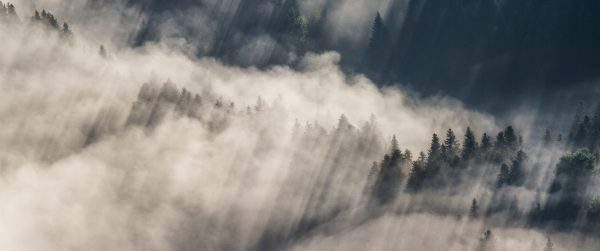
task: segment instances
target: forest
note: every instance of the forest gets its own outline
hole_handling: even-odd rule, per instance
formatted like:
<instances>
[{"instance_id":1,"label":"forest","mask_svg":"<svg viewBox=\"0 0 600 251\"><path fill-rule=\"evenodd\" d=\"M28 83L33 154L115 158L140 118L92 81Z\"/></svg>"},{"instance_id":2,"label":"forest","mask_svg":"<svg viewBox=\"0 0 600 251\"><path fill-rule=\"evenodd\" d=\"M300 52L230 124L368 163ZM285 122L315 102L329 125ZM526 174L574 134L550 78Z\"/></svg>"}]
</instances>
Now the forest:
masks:
<instances>
[{"instance_id":1,"label":"forest","mask_svg":"<svg viewBox=\"0 0 600 251\"><path fill-rule=\"evenodd\" d=\"M600 104L593 99L565 95L557 110L542 108L545 103L518 107L513 96L498 90L503 112L477 108L473 102L439 90L441 84L459 88L469 81L502 85L516 95L532 95L509 88L538 80L550 85L593 77L594 60L563 44L585 46L594 24L579 27L583 30L556 29L543 18L530 20L521 10L542 4L537 1L472 1L450 2L434 0L390 1L388 11L368 12L367 34L361 35L363 50L346 58L345 50L326 38L332 31L327 17L336 16L334 1L325 1L319 13L307 15L305 2L293 0L246 0L231 12L230 27L211 34L184 25L190 34L168 33L178 38L165 39L164 26L175 25L185 14L170 16L166 14L189 6L187 2L125 1L112 9L117 2L89 1L73 3L0 3L0 34L4 52L0 54L0 213L0 250L440 250L598 250L600 229ZM575 41L554 41L542 49L535 46L544 35L535 33L521 41L518 34L527 33L539 21L558 36L568 32ZM239 58L252 36L267 37L277 45L264 51L252 46L251 62ZM580 13L595 4L586 0L578 5L549 3L543 7L559 16L559 9ZM204 48L181 37L203 35L215 39ZM418 88L393 82L422 84L437 95L420 94ZM572 67L556 72L573 59L589 68ZM406 6L402 23L390 12ZM569 20L577 24L594 19L585 15ZM136 10L146 14L138 19L130 18ZM466 29L456 28L475 20L479 21ZM214 2L201 0L200 10ZM473 67L479 68L479 76L469 75ZM126 22L135 23L135 29L124 28ZM552 58L545 50L556 52L559 59ZM527 51L514 59L513 51ZM432 34L436 27L446 32Z\"/></svg>"}]
</instances>

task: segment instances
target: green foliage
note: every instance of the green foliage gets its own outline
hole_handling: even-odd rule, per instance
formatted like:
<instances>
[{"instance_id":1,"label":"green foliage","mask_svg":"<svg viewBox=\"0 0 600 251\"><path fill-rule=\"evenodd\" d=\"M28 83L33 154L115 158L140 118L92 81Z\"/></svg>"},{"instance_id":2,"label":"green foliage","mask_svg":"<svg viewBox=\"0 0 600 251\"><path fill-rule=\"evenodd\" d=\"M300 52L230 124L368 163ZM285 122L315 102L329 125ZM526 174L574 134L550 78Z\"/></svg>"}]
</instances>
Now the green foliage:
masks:
<instances>
[{"instance_id":1,"label":"green foliage","mask_svg":"<svg viewBox=\"0 0 600 251\"><path fill-rule=\"evenodd\" d=\"M579 149L573 153L569 153L562 157L557 165L557 175L565 174L570 177L585 175L594 169L596 161L596 157L587 149L583 148L584 149Z\"/></svg>"},{"instance_id":2,"label":"green foliage","mask_svg":"<svg viewBox=\"0 0 600 251\"><path fill-rule=\"evenodd\" d=\"M592 222L596 222L600 221L600 196L596 196L590 201L586 207L585 211L587 219Z\"/></svg>"}]
</instances>

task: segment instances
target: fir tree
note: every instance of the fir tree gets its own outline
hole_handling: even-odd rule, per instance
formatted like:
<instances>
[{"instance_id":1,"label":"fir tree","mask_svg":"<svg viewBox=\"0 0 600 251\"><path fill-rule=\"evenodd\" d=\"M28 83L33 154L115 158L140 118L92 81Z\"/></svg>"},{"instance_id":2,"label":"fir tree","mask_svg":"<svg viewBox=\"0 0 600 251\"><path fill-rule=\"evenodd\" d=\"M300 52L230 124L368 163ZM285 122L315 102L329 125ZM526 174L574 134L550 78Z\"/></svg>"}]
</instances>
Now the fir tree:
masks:
<instances>
[{"instance_id":1,"label":"fir tree","mask_svg":"<svg viewBox=\"0 0 600 251\"><path fill-rule=\"evenodd\" d=\"M400 151L396 137L394 136L392 140L390 153L385 155L383 160L380 165L378 174L375 183L373 191L375 197L379 203L384 204L392 201L398 192L404 175L401 168L402 164L402 155Z\"/></svg>"},{"instance_id":2,"label":"fir tree","mask_svg":"<svg viewBox=\"0 0 600 251\"><path fill-rule=\"evenodd\" d=\"M454 160L458 153L459 148L459 144L454 133L452 129L448 129L444 143L443 142L442 154L446 160L450 163Z\"/></svg>"},{"instance_id":3,"label":"fir tree","mask_svg":"<svg viewBox=\"0 0 600 251\"><path fill-rule=\"evenodd\" d=\"M543 145L547 147L552 145L552 137L551 133L549 129L546 129L546 130L543 137Z\"/></svg>"},{"instance_id":4,"label":"fir tree","mask_svg":"<svg viewBox=\"0 0 600 251\"><path fill-rule=\"evenodd\" d=\"M432 137L430 148L428 152L428 156L429 156L428 160L429 164L433 164L439 160L441 156L441 147L438 136L434 133Z\"/></svg>"},{"instance_id":5,"label":"fir tree","mask_svg":"<svg viewBox=\"0 0 600 251\"><path fill-rule=\"evenodd\" d=\"M477 202L475 198L472 201L471 208L470 206L469 212L469 216L472 218L478 218L479 216L479 207Z\"/></svg>"},{"instance_id":6,"label":"fir tree","mask_svg":"<svg viewBox=\"0 0 600 251\"><path fill-rule=\"evenodd\" d=\"M412 161L413 155L412 157L412 152L408 149L407 149L404 151L403 158L405 161L410 161L408 162Z\"/></svg>"},{"instance_id":7,"label":"fir tree","mask_svg":"<svg viewBox=\"0 0 600 251\"><path fill-rule=\"evenodd\" d=\"M417 160L413 162L413 164L408 178L406 187L408 191L414 192L419 190L420 189L425 177L426 159L426 155L422 152L421 151Z\"/></svg>"},{"instance_id":8,"label":"fir tree","mask_svg":"<svg viewBox=\"0 0 600 251\"><path fill-rule=\"evenodd\" d=\"M41 17L39 11L37 10L35 10L34 14L35 15L31 18L36 21L41 21Z\"/></svg>"},{"instance_id":9,"label":"fir tree","mask_svg":"<svg viewBox=\"0 0 600 251\"><path fill-rule=\"evenodd\" d=\"M462 151L462 159L464 160L468 160L472 158L476 153L478 146L475 136L470 127L467 127L466 133L465 133Z\"/></svg>"},{"instance_id":10,"label":"fir tree","mask_svg":"<svg viewBox=\"0 0 600 251\"><path fill-rule=\"evenodd\" d=\"M375 16L373 23L364 61L364 67L368 74L373 78L378 79L380 71L385 67L384 64L386 63L388 54L390 39L388 31L379 12Z\"/></svg>"},{"instance_id":11,"label":"fir tree","mask_svg":"<svg viewBox=\"0 0 600 251\"><path fill-rule=\"evenodd\" d=\"M507 164L502 164L497 180L497 185L496 183L497 188L499 188L506 184L510 176L510 170Z\"/></svg>"},{"instance_id":12,"label":"fir tree","mask_svg":"<svg viewBox=\"0 0 600 251\"><path fill-rule=\"evenodd\" d=\"M481 140L481 151L485 153L486 152L490 150L492 145L491 139L488 135L487 133L484 133Z\"/></svg>"},{"instance_id":13,"label":"fir tree","mask_svg":"<svg viewBox=\"0 0 600 251\"><path fill-rule=\"evenodd\" d=\"M66 35L72 35L72 31L71 31L69 26L65 21L63 24L62 33Z\"/></svg>"},{"instance_id":14,"label":"fir tree","mask_svg":"<svg viewBox=\"0 0 600 251\"><path fill-rule=\"evenodd\" d=\"M517 153L511 164L509 175L509 177L507 181L508 184L517 186L522 184L524 180L524 176L525 162L527 158L526 154L521 150L517 152Z\"/></svg>"},{"instance_id":15,"label":"fir tree","mask_svg":"<svg viewBox=\"0 0 600 251\"><path fill-rule=\"evenodd\" d=\"M519 139L516 134L512 126L508 126L505 130L504 133L504 137L506 145L511 151L515 151L519 146L520 144Z\"/></svg>"}]
</instances>

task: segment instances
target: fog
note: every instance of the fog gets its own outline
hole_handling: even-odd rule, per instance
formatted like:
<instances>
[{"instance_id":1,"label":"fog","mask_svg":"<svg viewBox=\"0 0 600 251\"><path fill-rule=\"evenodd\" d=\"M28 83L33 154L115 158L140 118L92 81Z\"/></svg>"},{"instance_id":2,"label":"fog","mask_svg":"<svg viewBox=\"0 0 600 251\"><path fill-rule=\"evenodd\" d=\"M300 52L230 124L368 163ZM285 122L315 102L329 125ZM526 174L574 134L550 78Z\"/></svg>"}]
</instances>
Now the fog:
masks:
<instances>
[{"instance_id":1,"label":"fog","mask_svg":"<svg viewBox=\"0 0 600 251\"><path fill-rule=\"evenodd\" d=\"M425 97L398 87L380 89L364 76L343 73L340 69L340 54L333 52L302 55L296 67L276 66L265 69L234 67L208 57L199 59L189 55L188 45L167 39L134 48L125 45L129 28L119 26L124 18L137 25L137 12L121 5L106 5L93 12L84 1L16 1L21 22L0 22L0 32L3 36L0 58L0 223L0 248L4 250L545 250L547 238L551 237L557 250L594 250L599 243L589 236L523 228L521 224L505 225L503 215L499 219L479 220L466 217L471 200L476 196L485 205L492 195L490 175L473 172L482 178L442 192L425 192L419 195L402 192L393 204L375 207L368 197L370 166L389 151L392 136L396 136L402 150L410 149L414 155L427 149L432 133L442 134L449 128L456 129L459 139L468 126L474 129L478 138L486 132L492 135L505 126L487 114L465 108L460 101L440 95ZM140 91L158 92L175 87L201 96L203 105L199 110L182 115L166 101ZM71 25L75 35L67 37L29 20L33 8L46 8ZM539 181L526 188L507 188L506 194L517 196L523 210L536 199L536 193L550 186L546 176L555 171L551 168L538 172ZM560 154L556 152L530 156L544 167L554 165ZM375 5L346 1L338 9L347 17L360 5L375 9ZM525 135L529 120L518 119ZM319 1L307 1L305 8L317 8ZM491 236L483 237L487 229L493 231ZM341 27L339 33L352 32ZM99 53L101 44L107 53Z\"/></svg>"}]
</instances>

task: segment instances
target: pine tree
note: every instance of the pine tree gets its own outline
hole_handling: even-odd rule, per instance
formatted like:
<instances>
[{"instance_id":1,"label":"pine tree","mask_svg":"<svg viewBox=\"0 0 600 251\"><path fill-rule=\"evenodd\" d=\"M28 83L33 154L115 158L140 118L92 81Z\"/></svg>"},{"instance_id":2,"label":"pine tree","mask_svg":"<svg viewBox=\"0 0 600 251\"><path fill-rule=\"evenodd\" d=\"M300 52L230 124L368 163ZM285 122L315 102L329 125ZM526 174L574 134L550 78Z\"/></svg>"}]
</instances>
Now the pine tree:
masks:
<instances>
[{"instance_id":1,"label":"pine tree","mask_svg":"<svg viewBox=\"0 0 600 251\"><path fill-rule=\"evenodd\" d=\"M14 16L13 17L17 15L16 13L15 6L13 4L9 3L8 2L6 6L7 12L10 16Z\"/></svg>"},{"instance_id":2,"label":"pine tree","mask_svg":"<svg viewBox=\"0 0 600 251\"><path fill-rule=\"evenodd\" d=\"M506 145L511 151L515 151L518 148L519 144L519 139L516 134L512 126L508 126L505 130L504 133L504 137Z\"/></svg>"},{"instance_id":3,"label":"pine tree","mask_svg":"<svg viewBox=\"0 0 600 251\"><path fill-rule=\"evenodd\" d=\"M365 64L364 68L371 77L378 79L380 71L385 67L384 64L386 63L387 59L390 42L389 32L387 29L379 12L375 16L372 27L368 45L366 52L364 63Z\"/></svg>"},{"instance_id":4,"label":"pine tree","mask_svg":"<svg viewBox=\"0 0 600 251\"><path fill-rule=\"evenodd\" d=\"M547 147L552 145L552 137L551 133L549 129L546 129L546 130L543 137L543 145Z\"/></svg>"},{"instance_id":5,"label":"pine tree","mask_svg":"<svg viewBox=\"0 0 600 251\"><path fill-rule=\"evenodd\" d=\"M446 136L446 138L443 144L442 153L444 159L450 163L454 160L458 153L459 144L454 133L452 129L448 129Z\"/></svg>"},{"instance_id":6,"label":"pine tree","mask_svg":"<svg viewBox=\"0 0 600 251\"><path fill-rule=\"evenodd\" d=\"M479 216L479 207L477 202L475 198L472 201L472 203L469 212L469 216L472 218L478 218Z\"/></svg>"},{"instance_id":7,"label":"pine tree","mask_svg":"<svg viewBox=\"0 0 600 251\"><path fill-rule=\"evenodd\" d=\"M575 137L580 126L583 121L585 114L587 113L585 104L582 102L580 102L577 107L575 115L569 132L567 142L572 143L575 139Z\"/></svg>"},{"instance_id":8,"label":"pine tree","mask_svg":"<svg viewBox=\"0 0 600 251\"><path fill-rule=\"evenodd\" d=\"M477 142L474 134L470 127L467 127L466 133L465 133L462 151L462 159L464 160L468 160L474 157L476 153L478 147L478 143Z\"/></svg>"},{"instance_id":9,"label":"pine tree","mask_svg":"<svg viewBox=\"0 0 600 251\"><path fill-rule=\"evenodd\" d=\"M563 138L562 134L559 134L557 137L557 142L562 142Z\"/></svg>"},{"instance_id":10,"label":"pine tree","mask_svg":"<svg viewBox=\"0 0 600 251\"><path fill-rule=\"evenodd\" d=\"M498 189L504 185L509 185L518 186L522 184L524 180L524 174L525 162L527 158L526 154L521 150L517 152L517 153L510 166L503 164L501 168L500 172L498 176L497 185Z\"/></svg>"},{"instance_id":11,"label":"pine tree","mask_svg":"<svg viewBox=\"0 0 600 251\"><path fill-rule=\"evenodd\" d=\"M578 148L585 147L589 147L588 143L591 126L591 121L590 117L586 115L583 119L578 128L575 134L573 141L574 146Z\"/></svg>"},{"instance_id":12,"label":"pine tree","mask_svg":"<svg viewBox=\"0 0 600 251\"><path fill-rule=\"evenodd\" d=\"M439 160L441 156L441 147L438 136L434 133L432 137L430 148L428 152L428 156L429 156L428 160L429 164L433 164Z\"/></svg>"},{"instance_id":13,"label":"pine tree","mask_svg":"<svg viewBox=\"0 0 600 251\"><path fill-rule=\"evenodd\" d=\"M510 170L507 164L502 164L499 175L498 175L496 187L499 188L503 186L507 183L510 176Z\"/></svg>"},{"instance_id":14,"label":"pine tree","mask_svg":"<svg viewBox=\"0 0 600 251\"><path fill-rule=\"evenodd\" d=\"M72 35L72 31L70 29L69 25L65 22L64 21L62 30L63 34L68 35Z\"/></svg>"},{"instance_id":15,"label":"pine tree","mask_svg":"<svg viewBox=\"0 0 600 251\"><path fill-rule=\"evenodd\" d=\"M100 45L99 51L99 55L104 58L107 58L108 56L108 54L104 46L102 45Z\"/></svg>"},{"instance_id":16,"label":"pine tree","mask_svg":"<svg viewBox=\"0 0 600 251\"><path fill-rule=\"evenodd\" d=\"M424 180L425 171L426 165L426 158L425 154L421 151L417 160L413 162L413 164L408 178L406 187L408 191L413 191L411 192L417 191L420 189Z\"/></svg>"},{"instance_id":17,"label":"pine tree","mask_svg":"<svg viewBox=\"0 0 600 251\"><path fill-rule=\"evenodd\" d=\"M402 155L400 151L396 137L394 136L392 140L390 153L385 155L383 160L381 163L373 191L375 197L379 203L384 204L390 202L394 199L400 188L401 183L404 176L402 172Z\"/></svg>"},{"instance_id":18,"label":"pine tree","mask_svg":"<svg viewBox=\"0 0 600 251\"><path fill-rule=\"evenodd\" d=\"M488 135L487 133L484 133L481 140L481 151L485 153L486 152L490 150L492 145L491 139Z\"/></svg>"},{"instance_id":19,"label":"pine tree","mask_svg":"<svg viewBox=\"0 0 600 251\"><path fill-rule=\"evenodd\" d=\"M40 14L38 10L35 10L34 14L35 15L31 18L36 21L40 21L41 19L41 18Z\"/></svg>"},{"instance_id":20,"label":"pine tree","mask_svg":"<svg viewBox=\"0 0 600 251\"><path fill-rule=\"evenodd\" d=\"M510 181L509 181L511 185L520 185L523 183L525 171L525 162L527 158L527 155L521 150L519 150L516 155L513 161L512 162L510 173Z\"/></svg>"},{"instance_id":21,"label":"pine tree","mask_svg":"<svg viewBox=\"0 0 600 251\"><path fill-rule=\"evenodd\" d=\"M504 148L506 146L506 142L504 134L504 132L499 132L496 137L495 146L495 148Z\"/></svg>"},{"instance_id":22,"label":"pine tree","mask_svg":"<svg viewBox=\"0 0 600 251\"><path fill-rule=\"evenodd\" d=\"M412 157L412 152L408 149L407 148L404 152L403 157L405 161L410 161L408 162L412 161L413 155Z\"/></svg>"},{"instance_id":23,"label":"pine tree","mask_svg":"<svg viewBox=\"0 0 600 251\"><path fill-rule=\"evenodd\" d=\"M303 42L308 31L307 22L301 14L299 5L297 0L283 0L279 5L279 12L278 19L275 24L278 35L287 35L297 40L293 42Z\"/></svg>"}]
</instances>

